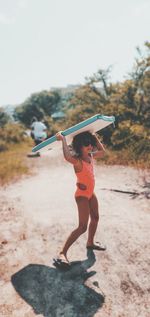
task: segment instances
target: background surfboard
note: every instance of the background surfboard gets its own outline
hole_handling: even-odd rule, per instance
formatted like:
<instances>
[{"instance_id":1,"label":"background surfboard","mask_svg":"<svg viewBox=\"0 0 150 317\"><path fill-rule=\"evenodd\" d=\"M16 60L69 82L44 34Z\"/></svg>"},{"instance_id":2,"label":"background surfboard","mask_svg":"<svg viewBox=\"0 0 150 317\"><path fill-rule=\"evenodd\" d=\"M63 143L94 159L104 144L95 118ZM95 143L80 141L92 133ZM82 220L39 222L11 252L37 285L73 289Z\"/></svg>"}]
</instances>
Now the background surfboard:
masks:
<instances>
[{"instance_id":1,"label":"background surfboard","mask_svg":"<svg viewBox=\"0 0 150 317\"><path fill-rule=\"evenodd\" d=\"M90 118L79 123L63 131L62 132L62 133L66 138L68 144L70 144L71 143L74 136L78 134L87 131L91 131L89 132L94 133L98 131L115 122L115 117L113 116L106 116L98 114L96 114ZM59 140L58 142L55 135L51 137L42 142L36 146L32 149L32 152L41 152L57 148L60 146L61 146L61 142Z\"/></svg>"}]
</instances>

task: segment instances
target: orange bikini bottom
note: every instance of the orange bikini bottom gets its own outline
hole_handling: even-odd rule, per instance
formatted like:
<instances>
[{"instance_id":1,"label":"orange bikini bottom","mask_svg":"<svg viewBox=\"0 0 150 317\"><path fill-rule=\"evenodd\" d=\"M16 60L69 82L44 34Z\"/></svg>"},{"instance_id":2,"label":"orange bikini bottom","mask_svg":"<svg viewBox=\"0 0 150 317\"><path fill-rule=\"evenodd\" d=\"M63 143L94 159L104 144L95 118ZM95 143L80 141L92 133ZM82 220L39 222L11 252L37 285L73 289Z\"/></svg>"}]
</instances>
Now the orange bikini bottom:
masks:
<instances>
[{"instance_id":1,"label":"orange bikini bottom","mask_svg":"<svg viewBox=\"0 0 150 317\"><path fill-rule=\"evenodd\" d=\"M81 197L85 197L89 199L91 198L94 192L93 193L93 189L91 190L87 189L89 190L82 190L78 188L77 189L75 193L75 198L78 197L83 196Z\"/></svg>"}]
</instances>

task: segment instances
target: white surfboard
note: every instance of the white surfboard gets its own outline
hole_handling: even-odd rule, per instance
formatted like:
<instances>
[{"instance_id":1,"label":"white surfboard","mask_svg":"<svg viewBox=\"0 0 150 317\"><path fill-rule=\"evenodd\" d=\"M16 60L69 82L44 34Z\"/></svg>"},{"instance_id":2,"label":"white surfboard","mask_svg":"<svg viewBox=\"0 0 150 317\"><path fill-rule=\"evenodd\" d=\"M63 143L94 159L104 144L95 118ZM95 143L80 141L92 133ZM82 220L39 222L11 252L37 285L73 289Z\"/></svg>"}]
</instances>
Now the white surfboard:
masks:
<instances>
[{"instance_id":1,"label":"white surfboard","mask_svg":"<svg viewBox=\"0 0 150 317\"><path fill-rule=\"evenodd\" d=\"M87 131L91 131L89 132L94 133L98 131L115 122L115 117L113 116L106 116L98 114L96 114L90 118L79 123L61 132L66 138L67 142L67 144L71 144L73 137L78 134ZM32 152L41 152L54 149L60 147L61 143L59 140L58 142L55 135L51 137L42 142L36 146L32 149Z\"/></svg>"}]
</instances>

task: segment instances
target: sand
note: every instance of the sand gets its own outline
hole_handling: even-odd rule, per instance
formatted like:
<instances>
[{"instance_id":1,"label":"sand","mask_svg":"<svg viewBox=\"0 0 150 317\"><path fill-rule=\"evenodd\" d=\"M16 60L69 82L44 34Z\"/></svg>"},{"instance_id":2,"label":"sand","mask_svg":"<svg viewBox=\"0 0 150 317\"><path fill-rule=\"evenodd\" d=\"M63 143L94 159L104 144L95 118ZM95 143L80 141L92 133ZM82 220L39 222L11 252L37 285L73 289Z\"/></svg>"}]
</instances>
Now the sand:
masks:
<instances>
[{"instance_id":1,"label":"sand","mask_svg":"<svg viewBox=\"0 0 150 317\"><path fill-rule=\"evenodd\" d=\"M61 152L47 152L36 158L28 158L32 166L32 175L23 177L15 183L0 188L0 218L1 222L0 229L0 295L0 317L31 317L35 316L56 317L62 316L69 317L139 317L150 317L150 213L149 172L122 166L107 166L96 163L95 169L96 183L95 192L99 200L100 212L100 219L95 240L103 242L108 247L105 252L96 251L87 253L86 246L87 233L83 234L69 250L68 255L72 265L69 271L60 271L53 266L53 259L58 253L68 234L77 226L78 221L76 204L74 200L75 178L72 166L64 161ZM137 192L137 195L112 191L111 189L126 191ZM147 180L147 187L143 186Z\"/></svg>"}]
</instances>

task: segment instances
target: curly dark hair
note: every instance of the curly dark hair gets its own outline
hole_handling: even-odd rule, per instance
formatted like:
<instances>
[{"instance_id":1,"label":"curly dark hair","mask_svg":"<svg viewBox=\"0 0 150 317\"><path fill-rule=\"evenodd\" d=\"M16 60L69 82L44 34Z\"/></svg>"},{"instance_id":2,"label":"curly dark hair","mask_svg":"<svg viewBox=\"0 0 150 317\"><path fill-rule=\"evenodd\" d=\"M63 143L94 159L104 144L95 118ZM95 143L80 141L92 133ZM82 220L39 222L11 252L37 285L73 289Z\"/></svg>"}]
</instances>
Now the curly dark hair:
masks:
<instances>
[{"instance_id":1,"label":"curly dark hair","mask_svg":"<svg viewBox=\"0 0 150 317\"><path fill-rule=\"evenodd\" d=\"M81 154L81 150L82 146L88 146L90 143L93 147L97 147L96 146L97 141L95 136L94 135L93 136L91 132L87 131L76 135L77 136L74 136L72 143L73 150L74 150L79 157Z\"/></svg>"}]
</instances>

